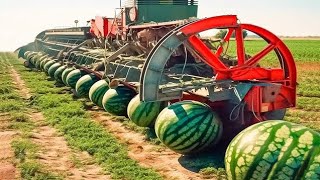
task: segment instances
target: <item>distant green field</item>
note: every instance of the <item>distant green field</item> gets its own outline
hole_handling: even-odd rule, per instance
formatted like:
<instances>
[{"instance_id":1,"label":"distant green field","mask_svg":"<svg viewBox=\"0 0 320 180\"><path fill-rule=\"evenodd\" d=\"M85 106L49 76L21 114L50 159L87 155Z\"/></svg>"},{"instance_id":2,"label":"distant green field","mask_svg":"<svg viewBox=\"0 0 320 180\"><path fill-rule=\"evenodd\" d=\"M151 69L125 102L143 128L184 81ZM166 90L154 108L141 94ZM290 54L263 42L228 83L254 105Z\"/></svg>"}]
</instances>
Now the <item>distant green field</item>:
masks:
<instances>
[{"instance_id":1,"label":"distant green field","mask_svg":"<svg viewBox=\"0 0 320 180\"><path fill-rule=\"evenodd\" d=\"M292 53L296 61L309 61L307 62L314 61L319 61L320 63L320 40L286 40L284 41Z\"/></svg>"},{"instance_id":2,"label":"distant green field","mask_svg":"<svg viewBox=\"0 0 320 180\"><path fill-rule=\"evenodd\" d=\"M285 43L288 47L293 55L296 62L320 62L320 40L284 40ZM246 54L253 55L262 50L267 44L265 41L261 40L246 40L245 43L245 48ZM263 63L261 64L265 64L269 63L273 64L276 62L277 58L275 53L271 53L265 57L262 61ZM225 45L225 49L228 49L227 54L233 56L236 54L236 48L235 41L230 41L230 42L229 46Z\"/></svg>"}]
</instances>

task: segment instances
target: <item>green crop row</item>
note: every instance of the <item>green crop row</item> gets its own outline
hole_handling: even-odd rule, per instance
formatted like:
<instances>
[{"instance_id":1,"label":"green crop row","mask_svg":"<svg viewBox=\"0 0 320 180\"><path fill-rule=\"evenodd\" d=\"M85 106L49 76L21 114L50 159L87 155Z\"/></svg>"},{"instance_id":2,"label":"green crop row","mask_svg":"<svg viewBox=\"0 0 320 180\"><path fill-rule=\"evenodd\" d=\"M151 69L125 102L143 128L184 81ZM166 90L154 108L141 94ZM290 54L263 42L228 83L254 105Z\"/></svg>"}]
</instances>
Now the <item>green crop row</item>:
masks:
<instances>
[{"instance_id":1,"label":"green crop row","mask_svg":"<svg viewBox=\"0 0 320 180\"><path fill-rule=\"evenodd\" d=\"M286 115L285 119L284 120L290 121L296 123L302 124L318 131L320 131L320 112L314 111L296 110L289 110Z\"/></svg>"},{"instance_id":2,"label":"green crop row","mask_svg":"<svg viewBox=\"0 0 320 180\"><path fill-rule=\"evenodd\" d=\"M35 72L28 70L12 55L11 59L16 70L18 70L26 84L33 94L32 105L43 113L47 122L61 131L64 135L69 145L82 151L87 151L90 155L94 156L96 161L111 175L113 179L163 179L160 175L156 173L153 169L141 167L137 162L128 157L127 146L118 142L118 141L112 134L108 132L100 125L91 120L90 115L85 111L83 102L74 100L71 94L64 94L69 90L66 88L56 88L53 81L48 81L46 76L43 73Z\"/></svg>"},{"instance_id":3,"label":"green crop row","mask_svg":"<svg viewBox=\"0 0 320 180\"><path fill-rule=\"evenodd\" d=\"M300 109L306 110L309 111L320 111L320 98L310 97L298 97L297 100L297 108Z\"/></svg>"},{"instance_id":4,"label":"green crop row","mask_svg":"<svg viewBox=\"0 0 320 180\"><path fill-rule=\"evenodd\" d=\"M10 75L11 67L12 69L9 59L9 54L5 53L0 53L0 58L0 114L7 114L9 123L8 126L8 130L20 132L15 136L11 144L14 152L15 158L14 162L19 169L20 175L22 179L61 179L61 177L53 174L45 169L42 164L38 162L37 157L38 147L30 139L31 132L34 128L34 125L27 114L27 102L18 94L17 89ZM6 127L0 126L4 128ZM0 129L5 130L7 129Z\"/></svg>"}]
</instances>

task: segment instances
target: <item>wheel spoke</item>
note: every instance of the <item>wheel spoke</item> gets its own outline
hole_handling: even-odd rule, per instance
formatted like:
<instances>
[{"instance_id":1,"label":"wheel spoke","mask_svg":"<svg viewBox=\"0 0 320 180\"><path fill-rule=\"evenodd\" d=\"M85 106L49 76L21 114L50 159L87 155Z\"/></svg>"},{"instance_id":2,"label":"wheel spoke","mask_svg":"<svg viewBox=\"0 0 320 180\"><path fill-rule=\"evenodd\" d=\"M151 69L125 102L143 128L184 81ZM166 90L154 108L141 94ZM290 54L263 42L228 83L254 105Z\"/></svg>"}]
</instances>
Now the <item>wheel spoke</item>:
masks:
<instances>
[{"instance_id":1,"label":"wheel spoke","mask_svg":"<svg viewBox=\"0 0 320 180\"><path fill-rule=\"evenodd\" d=\"M223 40L221 44L218 48L216 52L216 56L219 57L223 51L223 46L225 43L225 42L229 41L231 37L233 32L234 32L234 28L228 28L228 31Z\"/></svg>"},{"instance_id":2,"label":"wheel spoke","mask_svg":"<svg viewBox=\"0 0 320 180\"><path fill-rule=\"evenodd\" d=\"M255 55L247 61L246 60L245 65L252 66L257 63L259 62L257 61L259 61L269 53L276 48L276 45L270 44L267 46L260 52Z\"/></svg>"},{"instance_id":3,"label":"wheel spoke","mask_svg":"<svg viewBox=\"0 0 320 180\"><path fill-rule=\"evenodd\" d=\"M245 60L245 51L243 37L241 25L240 27L236 29L235 35L236 37L237 51L238 65L243 65Z\"/></svg>"},{"instance_id":4,"label":"wheel spoke","mask_svg":"<svg viewBox=\"0 0 320 180\"><path fill-rule=\"evenodd\" d=\"M188 40L191 45L203 58L206 62L208 64L216 70L218 70L218 71L222 69L224 70L227 69L227 68L211 50L197 37L194 35L190 37L189 38Z\"/></svg>"}]
</instances>

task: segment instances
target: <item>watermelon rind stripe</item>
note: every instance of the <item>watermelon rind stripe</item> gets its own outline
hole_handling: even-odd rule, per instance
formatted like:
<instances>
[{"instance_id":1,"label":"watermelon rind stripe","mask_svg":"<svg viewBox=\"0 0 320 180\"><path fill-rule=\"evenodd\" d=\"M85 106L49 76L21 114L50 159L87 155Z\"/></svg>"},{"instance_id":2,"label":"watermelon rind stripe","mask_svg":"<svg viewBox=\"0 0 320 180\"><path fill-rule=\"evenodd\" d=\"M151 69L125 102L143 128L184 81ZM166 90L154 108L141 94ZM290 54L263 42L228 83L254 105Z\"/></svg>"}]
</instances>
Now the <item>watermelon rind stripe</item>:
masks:
<instances>
[{"instance_id":1,"label":"watermelon rind stripe","mask_svg":"<svg viewBox=\"0 0 320 180\"><path fill-rule=\"evenodd\" d=\"M209 122L203 122L203 124L201 124L199 128L197 128L197 134L198 136L195 135L187 138L188 142L187 140L184 144L180 145L182 147L175 147L176 150L179 150L184 149L186 151L190 151L192 147L193 148L198 150L197 151L201 150L203 148L200 146L204 145L201 143L201 139L204 138L209 131L210 128L212 128L212 126L210 126L210 123L212 119L208 119L208 117L205 117L204 120ZM206 127L205 128L204 130L198 129L202 126ZM193 145L194 143L198 143L198 145L194 147Z\"/></svg>"},{"instance_id":2,"label":"watermelon rind stripe","mask_svg":"<svg viewBox=\"0 0 320 180\"><path fill-rule=\"evenodd\" d=\"M235 137L228 146L225 158L226 170L229 179L289 179L319 179L320 175L320 151L319 147L320 141L320 137L319 133L305 127L293 123L277 120L270 120L270 121L259 123L248 128ZM252 136L253 140L249 141ZM315 156L317 156L317 162L316 160ZM249 148L255 148L253 150Z\"/></svg>"},{"instance_id":3,"label":"watermelon rind stripe","mask_svg":"<svg viewBox=\"0 0 320 180\"><path fill-rule=\"evenodd\" d=\"M320 178L320 147L319 145L312 148L309 153L309 159L307 159L306 163L302 168L303 171L304 169L304 172L301 172L301 170L298 171L300 171L302 175L297 177L300 178L303 180L319 180Z\"/></svg>"},{"instance_id":4,"label":"watermelon rind stripe","mask_svg":"<svg viewBox=\"0 0 320 180\"><path fill-rule=\"evenodd\" d=\"M164 142L171 145L171 144L179 139L183 140L182 139L182 137L180 136L187 134L185 133L192 129L197 129L197 126L196 126L200 121L200 125L206 117L207 117L208 113L202 113L200 114L193 114L192 116L186 117L184 118L187 119L192 119L192 122L185 121L185 123L180 125L181 126L169 126L171 127L167 128L167 132L165 132L164 136L168 138L164 138ZM193 134L189 136L184 138L183 139L187 139L194 135L195 134ZM169 137L173 136L176 138L169 138ZM170 133L166 133L170 131L173 131Z\"/></svg>"},{"instance_id":5,"label":"watermelon rind stripe","mask_svg":"<svg viewBox=\"0 0 320 180\"><path fill-rule=\"evenodd\" d=\"M182 129L188 124L190 123L188 120L192 119L191 125L195 125L199 122L197 121L195 121L194 118L198 119L197 117L208 115L209 112L207 111L204 112L200 110L199 111L195 110L196 111L193 111L191 115L189 114L188 116L188 114L182 118L173 126L168 127L168 128L164 135L166 136L170 136L172 134L176 134L176 131Z\"/></svg>"}]
</instances>

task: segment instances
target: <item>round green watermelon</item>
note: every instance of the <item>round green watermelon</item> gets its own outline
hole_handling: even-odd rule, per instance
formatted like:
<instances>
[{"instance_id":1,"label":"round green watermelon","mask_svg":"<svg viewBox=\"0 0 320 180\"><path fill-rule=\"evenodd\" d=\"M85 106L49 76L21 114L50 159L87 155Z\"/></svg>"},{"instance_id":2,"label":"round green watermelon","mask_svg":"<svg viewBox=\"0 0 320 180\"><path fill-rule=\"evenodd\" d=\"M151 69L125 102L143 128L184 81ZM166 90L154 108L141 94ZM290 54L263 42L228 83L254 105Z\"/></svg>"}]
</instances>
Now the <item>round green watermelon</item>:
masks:
<instances>
[{"instance_id":1,"label":"round green watermelon","mask_svg":"<svg viewBox=\"0 0 320 180\"><path fill-rule=\"evenodd\" d=\"M137 125L143 127L150 127L154 126L154 123L161 110L165 107L166 103L164 102L144 102L140 101L140 99L139 95L136 95L130 102L127 109L127 114L130 120L131 120Z\"/></svg>"},{"instance_id":2,"label":"round green watermelon","mask_svg":"<svg viewBox=\"0 0 320 180\"><path fill-rule=\"evenodd\" d=\"M44 71L44 67L46 63L52 60L51 58L45 58L44 60L40 62L40 70Z\"/></svg>"},{"instance_id":3,"label":"round green watermelon","mask_svg":"<svg viewBox=\"0 0 320 180\"><path fill-rule=\"evenodd\" d=\"M136 94L137 93L133 90L127 87L123 86L118 86L118 87L114 89L110 89L104 94L102 102L104 109L108 112L112 114L120 116L124 116L127 115L127 107L130 101Z\"/></svg>"},{"instance_id":4,"label":"round green watermelon","mask_svg":"<svg viewBox=\"0 0 320 180\"><path fill-rule=\"evenodd\" d=\"M33 66L34 64L34 58L37 56L32 56L29 61Z\"/></svg>"},{"instance_id":5,"label":"round green watermelon","mask_svg":"<svg viewBox=\"0 0 320 180\"><path fill-rule=\"evenodd\" d=\"M222 124L220 119L216 113L212 111L210 107L202 103L195 101L183 101L172 104L161 111L156 120L155 125L155 130L156 134L160 141L172 150L179 153L184 154L190 154L198 152L206 148L215 144L220 140L222 132Z\"/></svg>"},{"instance_id":6,"label":"round green watermelon","mask_svg":"<svg viewBox=\"0 0 320 180\"><path fill-rule=\"evenodd\" d=\"M62 75L63 71L68 67L65 65L61 66L54 72L54 78L57 82L61 83L62 81Z\"/></svg>"},{"instance_id":7,"label":"round green watermelon","mask_svg":"<svg viewBox=\"0 0 320 180\"><path fill-rule=\"evenodd\" d=\"M77 68L71 67L69 67L65 69L62 73L61 78L63 83L68 86L68 84L66 80L67 80L67 77L70 72L76 69Z\"/></svg>"},{"instance_id":8,"label":"round green watermelon","mask_svg":"<svg viewBox=\"0 0 320 180\"><path fill-rule=\"evenodd\" d=\"M33 66L34 61L34 58L38 56L38 52L34 52L30 53L27 57L27 61L28 59L29 61Z\"/></svg>"},{"instance_id":9,"label":"round green watermelon","mask_svg":"<svg viewBox=\"0 0 320 180\"><path fill-rule=\"evenodd\" d=\"M30 55L29 54L33 53L30 51L26 51L25 53L24 51L23 58L26 59L28 59L26 58Z\"/></svg>"},{"instance_id":10,"label":"round green watermelon","mask_svg":"<svg viewBox=\"0 0 320 180\"><path fill-rule=\"evenodd\" d=\"M41 62L47 58L48 56L49 55L44 55L40 57L39 60L38 59L35 63L35 68L39 70L40 70L40 66Z\"/></svg>"},{"instance_id":11,"label":"round green watermelon","mask_svg":"<svg viewBox=\"0 0 320 180\"><path fill-rule=\"evenodd\" d=\"M67 75L66 81L68 85L74 89L76 86L77 81L83 76L87 74L84 70L76 69L72 71Z\"/></svg>"},{"instance_id":12,"label":"round green watermelon","mask_svg":"<svg viewBox=\"0 0 320 180\"><path fill-rule=\"evenodd\" d=\"M104 95L109 88L108 84L109 84L107 80L103 79L104 80L100 80L93 84L89 91L89 97L92 102L98 106L103 108L102 100Z\"/></svg>"},{"instance_id":13,"label":"round green watermelon","mask_svg":"<svg viewBox=\"0 0 320 180\"><path fill-rule=\"evenodd\" d=\"M30 58L30 62L34 65L36 64L36 62L44 55L40 52L39 51L36 55Z\"/></svg>"},{"instance_id":14,"label":"round green watermelon","mask_svg":"<svg viewBox=\"0 0 320 180\"><path fill-rule=\"evenodd\" d=\"M99 80L99 78L93 74L88 74L83 76L77 81L75 90L76 90L78 98L79 97L87 97L90 89L93 84Z\"/></svg>"},{"instance_id":15,"label":"round green watermelon","mask_svg":"<svg viewBox=\"0 0 320 180\"><path fill-rule=\"evenodd\" d=\"M51 65L49 69L48 70L48 75L52 78L54 78L54 74L57 69L63 65L60 63L56 63L52 65Z\"/></svg>"},{"instance_id":16,"label":"round green watermelon","mask_svg":"<svg viewBox=\"0 0 320 180\"><path fill-rule=\"evenodd\" d=\"M232 140L227 149L225 157L225 165L228 178L232 180L267 179L304 179L308 180L315 179L320 179L320 134L304 126L280 120L270 120L250 126L241 132Z\"/></svg>"},{"instance_id":17,"label":"round green watermelon","mask_svg":"<svg viewBox=\"0 0 320 180\"><path fill-rule=\"evenodd\" d=\"M52 65L56 63L56 61L55 60L51 60L49 61L44 64L44 68L43 69L45 73L47 73L49 69Z\"/></svg>"},{"instance_id":18,"label":"round green watermelon","mask_svg":"<svg viewBox=\"0 0 320 180\"><path fill-rule=\"evenodd\" d=\"M31 53L27 53L26 56L26 60L29 60L30 62L31 58L33 58L36 54L37 56L37 52L29 52Z\"/></svg>"}]
</instances>

